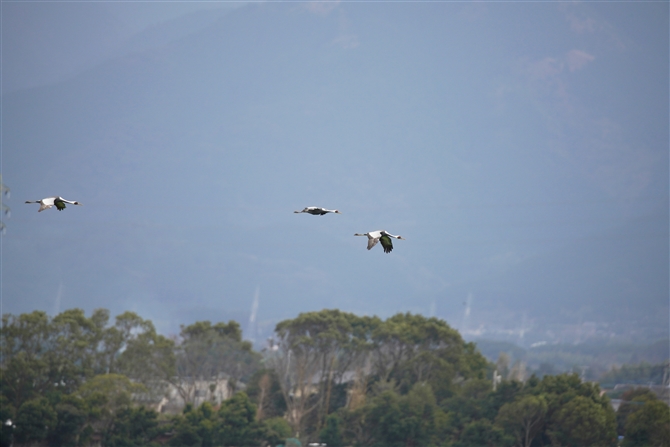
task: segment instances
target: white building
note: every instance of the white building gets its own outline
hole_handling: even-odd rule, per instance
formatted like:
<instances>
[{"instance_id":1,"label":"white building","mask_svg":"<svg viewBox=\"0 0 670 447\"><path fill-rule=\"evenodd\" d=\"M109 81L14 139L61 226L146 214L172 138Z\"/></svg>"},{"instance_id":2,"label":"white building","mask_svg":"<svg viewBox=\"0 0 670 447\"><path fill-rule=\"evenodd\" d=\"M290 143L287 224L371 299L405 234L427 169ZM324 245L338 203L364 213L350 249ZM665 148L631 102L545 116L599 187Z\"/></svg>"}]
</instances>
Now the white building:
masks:
<instances>
[{"instance_id":1,"label":"white building","mask_svg":"<svg viewBox=\"0 0 670 447\"><path fill-rule=\"evenodd\" d=\"M180 413L186 405L188 403L192 404L195 409L205 402L210 402L215 406L219 405L225 400L231 397L235 391L232 387L228 379L218 378L214 378L209 380L183 380L179 383L167 383L164 397L157 403L153 405L154 409L160 413Z\"/></svg>"}]
</instances>

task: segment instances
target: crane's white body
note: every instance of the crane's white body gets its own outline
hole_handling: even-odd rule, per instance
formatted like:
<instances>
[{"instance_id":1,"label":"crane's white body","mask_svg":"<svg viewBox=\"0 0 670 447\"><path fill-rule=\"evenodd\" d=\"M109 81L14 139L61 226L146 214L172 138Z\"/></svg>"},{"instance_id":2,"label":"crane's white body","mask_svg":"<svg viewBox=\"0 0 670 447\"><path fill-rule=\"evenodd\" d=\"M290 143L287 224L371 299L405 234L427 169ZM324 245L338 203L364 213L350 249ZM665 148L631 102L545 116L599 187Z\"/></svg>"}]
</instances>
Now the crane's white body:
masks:
<instances>
[{"instance_id":1,"label":"crane's white body","mask_svg":"<svg viewBox=\"0 0 670 447\"><path fill-rule=\"evenodd\" d=\"M49 197L42 199L38 201L27 201L24 203L38 203L41 205L38 212L51 208L52 208L55 204L59 210L63 209L56 205L56 201L57 202L67 203L69 204L82 206L79 202L66 200L59 196L55 196L53 197Z\"/></svg>"},{"instance_id":2,"label":"crane's white body","mask_svg":"<svg viewBox=\"0 0 670 447\"><path fill-rule=\"evenodd\" d=\"M356 236L367 236L368 238L368 242L367 249L369 250L375 246L379 241L382 235L381 230L377 230L362 234L357 233L353 235Z\"/></svg>"},{"instance_id":3,"label":"crane's white body","mask_svg":"<svg viewBox=\"0 0 670 447\"><path fill-rule=\"evenodd\" d=\"M337 210L332 210L319 207L306 207L301 211L294 211L294 213L308 213L314 215L324 215L328 213L333 213L342 214Z\"/></svg>"}]
</instances>

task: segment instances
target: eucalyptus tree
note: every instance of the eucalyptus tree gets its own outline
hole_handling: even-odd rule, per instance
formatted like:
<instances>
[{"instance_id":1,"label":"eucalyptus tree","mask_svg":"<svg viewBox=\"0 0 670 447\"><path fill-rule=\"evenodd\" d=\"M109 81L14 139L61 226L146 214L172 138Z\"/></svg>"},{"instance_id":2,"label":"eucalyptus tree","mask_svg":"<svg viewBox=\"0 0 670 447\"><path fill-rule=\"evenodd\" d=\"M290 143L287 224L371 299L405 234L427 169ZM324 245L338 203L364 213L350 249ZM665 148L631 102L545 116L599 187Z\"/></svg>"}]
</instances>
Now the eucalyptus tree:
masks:
<instances>
[{"instance_id":1,"label":"eucalyptus tree","mask_svg":"<svg viewBox=\"0 0 670 447\"><path fill-rule=\"evenodd\" d=\"M87 424L92 432L102 437L113 428L113 421L119 413L132 407L133 396L146 391L143 385L133 382L124 375L116 374L102 374L92 378L80 386L76 393L85 403L88 409Z\"/></svg>"},{"instance_id":2,"label":"eucalyptus tree","mask_svg":"<svg viewBox=\"0 0 670 447\"><path fill-rule=\"evenodd\" d=\"M233 321L226 323L221 322L213 325L208 321L200 321L188 326L181 326L180 340L175 347L175 362L174 375L169 378L170 383L175 387L184 401L188 403L195 403L198 382L211 381L210 392L214 390L219 379L227 379L231 392L236 391L236 382L248 379L260 366L260 354L253 351L251 343L242 339L242 334L239 324Z\"/></svg>"},{"instance_id":3,"label":"eucalyptus tree","mask_svg":"<svg viewBox=\"0 0 670 447\"><path fill-rule=\"evenodd\" d=\"M367 352L371 349L370 340L372 329L379 323L377 318L361 317L336 310L323 310L319 312L302 313L296 318L278 323L275 330L277 346L269 354L266 361L276 372L287 407L288 420L296 433L301 431L306 416L316 411L314 430L319 430L328 414L333 384L342 384L346 373L362 360Z\"/></svg>"},{"instance_id":4,"label":"eucalyptus tree","mask_svg":"<svg viewBox=\"0 0 670 447\"><path fill-rule=\"evenodd\" d=\"M131 312L117 316L114 325L109 326L109 310L96 308L88 318L82 309L69 309L51 318L41 311L18 315L3 314L0 335L0 383L3 394L17 410L24 401L52 393L71 394L83 383L97 374L120 373L147 386L154 396L163 391L159 384L174 374L174 342L156 333L152 323Z\"/></svg>"},{"instance_id":5,"label":"eucalyptus tree","mask_svg":"<svg viewBox=\"0 0 670 447\"><path fill-rule=\"evenodd\" d=\"M275 370L270 368L262 368L255 372L248 382L245 390L250 399L257 405L257 419L260 420L277 417L282 417L286 412L286 405L279 381Z\"/></svg>"},{"instance_id":6,"label":"eucalyptus tree","mask_svg":"<svg viewBox=\"0 0 670 447\"><path fill-rule=\"evenodd\" d=\"M0 347L2 354L0 358L0 367L2 371L0 378L2 393L9 401L14 408L18 409L26 401L40 396L53 386L50 377L49 369L50 363L47 358L49 350L50 329L48 316L43 311L36 311L29 314L22 314L18 316L7 314L3 315L0 333L1 342Z\"/></svg>"},{"instance_id":7,"label":"eucalyptus tree","mask_svg":"<svg viewBox=\"0 0 670 447\"><path fill-rule=\"evenodd\" d=\"M625 430L624 447L645 445L656 446L666 446L670 445L670 409L667 404L660 400L654 399L645 402L634 412L626 419Z\"/></svg>"},{"instance_id":8,"label":"eucalyptus tree","mask_svg":"<svg viewBox=\"0 0 670 447\"><path fill-rule=\"evenodd\" d=\"M613 447L617 445L616 426L616 421L614 413L611 407L603 407L593 400L584 396L576 396L560 408L553 416L551 425L549 429L549 435L556 445L573 445L599 447Z\"/></svg>"},{"instance_id":9,"label":"eucalyptus tree","mask_svg":"<svg viewBox=\"0 0 670 447\"><path fill-rule=\"evenodd\" d=\"M48 399L56 414L56 423L49 427L49 432L47 437L50 445L55 445L63 447L73 447L79 445L85 445L83 433L87 419L88 413L86 402L75 393L69 394L51 393Z\"/></svg>"},{"instance_id":10,"label":"eucalyptus tree","mask_svg":"<svg viewBox=\"0 0 670 447\"><path fill-rule=\"evenodd\" d=\"M160 434L165 433L165 429L159 425L158 414L153 410L141 406L120 409L116 414L112 424L112 429L107 432L103 438L103 445L106 447L151 446L153 441Z\"/></svg>"},{"instance_id":11,"label":"eucalyptus tree","mask_svg":"<svg viewBox=\"0 0 670 447\"><path fill-rule=\"evenodd\" d=\"M222 403L217 413L219 421L217 425L217 437L218 445L230 446L261 445L264 437L266 433L262 424L256 420L256 408L244 392L239 392L227 400Z\"/></svg>"},{"instance_id":12,"label":"eucalyptus tree","mask_svg":"<svg viewBox=\"0 0 670 447\"><path fill-rule=\"evenodd\" d=\"M497 425L505 429L506 433L515 437L519 446L534 445L578 445L611 446L616 445L616 421L614 412L607 397L602 395L597 384L582 382L577 374L562 374L557 376L546 375L540 380L534 376L521 386L509 387L505 385L519 383L504 381L498 391L492 394L496 401L504 396L500 392L508 388L508 392L504 392L510 400L501 406L495 419ZM501 401L492 404L494 409Z\"/></svg>"},{"instance_id":13,"label":"eucalyptus tree","mask_svg":"<svg viewBox=\"0 0 670 447\"><path fill-rule=\"evenodd\" d=\"M546 435L548 439L555 443L581 444L599 446L616 444L616 416L607 396L602 394L598 384L583 382L578 375L573 373L553 376L545 376L535 386L528 387L530 393L545 395L548 405Z\"/></svg>"},{"instance_id":14,"label":"eucalyptus tree","mask_svg":"<svg viewBox=\"0 0 670 447\"><path fill-rule=\"evenodd\" d=\"M400 386L402 392L407 392L414 383L421 382L430 383L439 401L453 394L454 383L458 380L474 378L483 378L487 363L484 357L477 351L474 344L464 342L459 333L442 320L406 313L394 315L376 327L372 334L373 356L373 372L383 381L395 380Z\"/></svg>"},{"instance_id":15,"label":"eucalyptus tree","mask_svg":"<svg viewBox=\"0 0 670 447\"><path fill-rule=\"evenodd\" d=\"M437 405L431 386L425 383L415 383L407 393L402 395L389 387L379 394L370 398L364 405L351 412L342 411L347 426L341 431L346 445L364 445L380 447L430 446L446 440L442 439L436 442L436 425L441 411Z\"/></svg>"},{"instance_id":16,"label":"eucalyptus tree","mask_svg":"<svg viewBox=\"0 0 670 447\"><path fill-rule=\"evenodd\" d=\"M63 392L68 393L72 392L86 379L102 372L103 367L99 361L99 353L104 335L105 327L109 318L109 311L102 309L96 309L88 319L83 310L74 308L64 311L53 318L50 325L50 348L48 357L52 363L51 369L56 375L51 379L60 386Z\"/></svg>"},{"instance_id":17,"label":"eucalyptus tree","mask_svg":"<svg viewBox=\"0 0 670 447\"><path fill-rule=\"evenodd\" d=\"M51 319L42 311L18 315L5 314L2 319L1 346L2 391L17 409L26 400L45 395L49 391L53 390L63 393L71 393L85 380L100 371L99 352L109 312L102 309L95 310L89 319L81 309L72 309L63 312Z\"/></svg>"},{"instance_id":18,"label":"eucalyptus tree","mask_svg":"<svg viewBox=\"0 0 670 447\"><path fill-rule=\"evenodd\" d=\"M49 427L55 426L57 422L57 417L56 413L45 397L41 397L25 401L18 409L15 422L16 428L14 432L14 440L19 444L31 445L32 444L39 444L46 440L49 432Z\"/></svg>"},{"instance_id":19,"label":"eucalyptus tree","mask_svg":"<svg viewBox=\"0 0 670 447\"><path fill-rule=\"evenodd\" d=\"M143 319L133 312L127 311L115 318L115 324L107 328L103 336L103 345L100 353L101 363L104 368L103 373L116 373L118 370L117 362L121 354L127 348L129 341L136 337L140 334L150 332L156 332L151 321Z\"/></svg>"},{"instance_id":20,"label":"eucalyptus tree","mask_svg":"<svg viewBox=\"0 0 670 447\"><path fill-rule=\"evenodd\" d=\"M286 433L286 422L281 418L269 419L270 423L260 422L256 419L256 407L244 392L238 392L230 398L222 402L218 410L209 402L205 402L196 408L188 403L183 413L172 419L172 426L168 429L174 434L168 444L179 447L196 445L202 447L231 446L247 446L276 445L282 443L290 434Z\"/></svg>"},{"instance_id":21,"label":"eucalyptus tree","mask_svg":"<svg viewBox=\"0 0 670 447\"><path fill-rule=\"evenodd\" d=\"M529 447L536 436L543 430L548 408L547 402L543 396L525 395L527 396L521 396L514 401L503 405L500 409L496 418L496 424L502 427L511 435L516 439L516 445L520 447Z\"/></svg>"},{"instance_id":22,"label":"eucalyptus tree","mask_svg":"<svg viewBox=\"0 0 670 447\"><path fill-rule=\"evenodd\" d=\"M173 341L157 333L153 324L150 320L145 320L131 312L126 312L116 317L115 325L109 328L105 334L106 351L108 356L107 372L123 374L145 386L150 400L154 400L165 391L165 384L175 375L175 345Z\"/></svg>"},{"instance_id":23,"label":"eucalyptus tree","mask_svg":"<svg viewBox=\"0 0 670 447\"><path fill-rule=\"evenodd\" d=\"M657 396L648 388L642 387L638 387L624 392L621 398L621 402L616 412L617 426L617 431L618 435L625 435L625 427L628 416L638 410L647 402L657 400Z\"/></svg>"}]
</instances>

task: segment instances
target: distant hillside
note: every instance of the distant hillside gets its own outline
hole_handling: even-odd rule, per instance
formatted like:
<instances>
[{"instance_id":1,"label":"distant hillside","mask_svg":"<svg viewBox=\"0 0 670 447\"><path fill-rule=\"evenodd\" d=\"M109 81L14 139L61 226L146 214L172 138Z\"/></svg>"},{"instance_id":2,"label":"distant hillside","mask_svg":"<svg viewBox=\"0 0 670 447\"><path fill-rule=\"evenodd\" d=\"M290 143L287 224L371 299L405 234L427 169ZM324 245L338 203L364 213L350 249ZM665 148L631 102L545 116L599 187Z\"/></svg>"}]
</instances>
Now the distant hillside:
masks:
<instances>
[{"instance_id":1,"label":"distant hillside","mask_svg":"<svg viewBox=\"0 0 670 447\"><path fill-rule=\"evenodd\" d=\"M607 212L589 215L603 231L572 231L582 223L581 213L565 224L557 206L535 223L536 207L492 206L507 197L498 189L516 176L498 165L510 155L493 136L483 141L479 134L495 122L503 130L493 87L463 89L466 80L516 64L502 58L498 45L464 46L482 30L511 39L507 44L516 49L516 36L462 20L464 16L396 3L379 8L373 3L343 4L331 14L296 3L268 2L210 15L202 12L161 25L129 40L127 45L63 82L5 94L2 99L2 180L12 188L12 216L2 243L2 312L22 313L38 309L54 314L65 308L132 310L150 317L162 333L177 333L184 322L203 319L240 321L250 338L263 342L278 322L300 312L330 308L385 317L402 310L441 317L468 337L510 342L529 350L534 343L561 346L597 339L627 339L640 345L669 337L668 196L619 200L594 192L595 202L618 217L610 225ZM390 255L365 249L365 242L352 233L382 228L405 235ZM22 202L54 194L83 202L84 207L41 213ZM345 207L342 215L318 217L292 214L293 209L309 205ZM573 180L551 172L555 177L532 195L508 200L547 200L553 190ZM540 227L551 236L525 237L526 225ZM510 191L525 195L538 174ZM463 130L463 116L475 117L476 130ZM640 207L634 219L620 209L630 203ZM531 172L525 152L517 169L522 173ZM437 73L434 83L422 82L426 73ZM496 148L474 156L480 144ZM469 232L484 221L487 232ZM592 208L588 201L573 206L579 210ZM568 356L557 367L573 367ZM513 132L526 134L526 122ZM463 185L459 174L472 171ZM566 355L594 357L570 350Z\"/></svg>"},{"instance_id":2,"label":"distant hillside","mask_svg":"<svg viewBox=\"0 0 670 447\"><path fill-rule=\"evenodd\" d=\"M526 349L511 343L484 339L475 341L480 352L490 361L495 363L503 352L509 357L510 366L518 362L523 362L529 374L534 373L540 376L547 374L556 374L564 372L577 372L588 380L599 380L614 368L619 368L623 365L628 365L626 370L630 370L634 365L643 364L661 364L670 360L670 340L666 339L647 344L635 344L623 342L600 341L594 340L580 344L544 344Z\"/></svg>"}]
</instances>

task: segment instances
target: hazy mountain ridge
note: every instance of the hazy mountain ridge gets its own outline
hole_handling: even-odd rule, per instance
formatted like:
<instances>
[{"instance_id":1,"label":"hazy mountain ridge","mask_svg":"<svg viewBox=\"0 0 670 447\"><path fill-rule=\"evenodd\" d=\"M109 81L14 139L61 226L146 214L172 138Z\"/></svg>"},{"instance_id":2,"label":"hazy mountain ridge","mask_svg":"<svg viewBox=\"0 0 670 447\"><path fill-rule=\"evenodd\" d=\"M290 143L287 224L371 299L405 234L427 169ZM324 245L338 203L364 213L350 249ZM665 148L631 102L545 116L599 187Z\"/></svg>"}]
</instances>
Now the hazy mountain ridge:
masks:
<instances>
[{"instance_id":1,"label":"hazy mountain ridge","mask_svg":"<svg viewBox=\"0 0 670 447\"><path fill-rule=\"evenodd\" d=\"M362 314L408 310L436 314L462 330L465 297L474 296L467 329L530 344L554 336L569 343L575 327L594 322L608 325L575 337L630 334L638 327L642 338L668 337L668 214L667 201L647 220L631 220L608 233L576 238L558 234L560 248L545 248L495 274L451 273L481 257L477 248L463 250L464 259L450 257L455 250L434 234L460 242L465 235L431 219L421 174L405 174L407 166L443 169L434 163L440 151L454 151L454 160L468 153L454 136L464 115L476 113L487 93L460 92L458 84L420 85L406 81L419 70L443 70L458 79L469 73L461 68L472 62L479 72L496 66L497 60L479 60L457 45L440 54L430 50L401 60L381 41L379 29L396 30L392 43L419 50L441 35L433 26L443 19L455 24L459 17L431 17L426 33L416 33L425 16L413 10L401 25L390 12L361 7L356 15L337 9L326 15L312 13L301 5L263 4L236 9L199 30L152 48L111 60L62 83L11 93L3 97L3 180L12 187L13 215L4 249L3 313L62 307L133 309L152 318L161 329L175 331L186 313L191 319L248 320L254 290L260 285L260 312L256 338L261 338L278 321L302 311L336 307ZM365 252L364 241L351 235L382 223L412 231L388 258ZM84 208L40 214L20 202L39 198L54 193L83 202ZM346 202L343 216L293 216L292 210L314 200ZM408 138L408 129L440 128L449 144ZM412 111L424 107L434 112L434 121L421 121ZM494 112L483 111L482 127L495 123ZM492 203L499 196L472 181ZM453 67L443 68L433 58L454 59ZM496 171L496 184L514 175ZM59 254L40 257L47 245ZM483 137L471 137L476 151ZM316 161L315 153L327 153L326 160ZM385 160L390 147L399 153ZM447 275L437 269L448 263Z\"/></svg>"}]
</instances>

